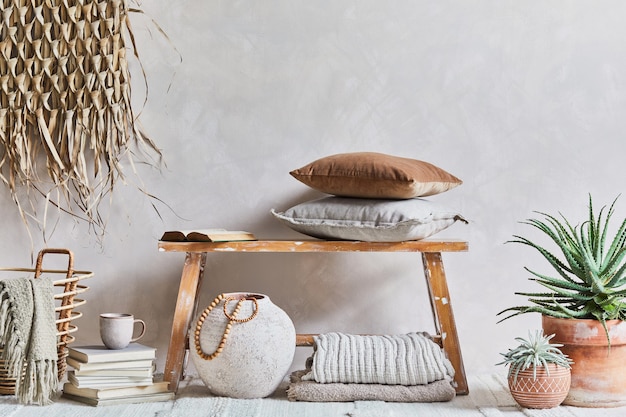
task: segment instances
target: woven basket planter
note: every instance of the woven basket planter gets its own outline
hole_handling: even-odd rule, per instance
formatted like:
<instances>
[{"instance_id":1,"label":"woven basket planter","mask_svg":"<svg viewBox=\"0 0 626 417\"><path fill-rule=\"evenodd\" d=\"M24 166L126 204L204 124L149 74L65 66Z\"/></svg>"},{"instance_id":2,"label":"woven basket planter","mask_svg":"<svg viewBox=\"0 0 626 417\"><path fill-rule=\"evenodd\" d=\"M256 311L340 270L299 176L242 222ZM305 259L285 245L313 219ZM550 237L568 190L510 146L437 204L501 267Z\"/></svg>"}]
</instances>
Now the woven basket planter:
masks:
<instances>
[{"instance_id":1,"label":"woven basket planter","mask_svg":"<svg viewBox=\"0 0 626 417\"><path fill-rule=\"evenodd\" d=\"M571 380L571 373L569 369L553 364L548 364L548 371L543 367L538 367L536 371L536 378L533 377L533 368L520 371L516 378L513 376L509 376L508 381L510 391L513 397L520 406L527 408L531 408L542 409L555 407L561 404L566 397L569 391Z\"/></svg>"},{"instance_id":2,"label":"woven basket planter","mask_svg":"<svg viewBox=\"0 0 626 417\"><path fill-rule=\"evenodd\" d=\"M68 352L67 346L75 340L73 333L79 329L72 321L82 317L82 313L74 309L85 304L85 300L75 297L90 289L79 281L92 277L94 273L87 271L76 271L73 267L73 253L66 249L45 249L39 252L35 268L0 268L0 271L7 275L15 276L15 273L32 273L35 279L43 275L51 277L62 275L65 277L53 280L55 295L54 293L57 334L57 345L58 359L57 364L59 380L64 376L67 368L66 359ZM42 269L44 255L50 253L68 255L68 268L64 270ZM9 378L4 363L0 363L0 395L11 395L15 393L15 379Z\"/></svg>"}]
</instances>

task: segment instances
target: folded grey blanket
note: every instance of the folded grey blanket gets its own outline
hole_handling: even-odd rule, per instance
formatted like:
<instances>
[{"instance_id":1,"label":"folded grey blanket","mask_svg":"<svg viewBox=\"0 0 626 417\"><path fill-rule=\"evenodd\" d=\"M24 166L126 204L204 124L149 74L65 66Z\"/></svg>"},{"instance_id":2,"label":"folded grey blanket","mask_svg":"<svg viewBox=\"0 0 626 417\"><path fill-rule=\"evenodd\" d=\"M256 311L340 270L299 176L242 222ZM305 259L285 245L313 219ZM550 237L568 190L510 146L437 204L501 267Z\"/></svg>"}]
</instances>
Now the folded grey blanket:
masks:
<instances>
[{"instance_id":1,"label":"folded grey blanket","mask_svg":"<svg viewBox=\"0 0 626 417\"><path fill-rule=\"evenodd\" d=\"M313 381L302 381L301 377L308 371L296 371L290 375L290 383L287 389L287 398L291 401L326 402L337 402L366 401L370 400L392 402L439 402L450 401L455 397L456 393L449 380L440 380L424 385L414 385L410 386L398 385L372 384L318 383Z\"/></svg>"},{"instance_id":2,"label":"folded grey blanket","mask_svg":"<svg viewBox=\"0 0 626 417\"><path fill-rule=\"evenodd\" d=\"M318 334L314 339L314 353L307 366L311 371L302 376L302 381L313 381L321 383L348 383L406 385L423 385L454 376L454 369L439 345L434 342L427 333L411 333L403 335L386 335L368 336L337 333Z\"/></svg>"}]
</instances>

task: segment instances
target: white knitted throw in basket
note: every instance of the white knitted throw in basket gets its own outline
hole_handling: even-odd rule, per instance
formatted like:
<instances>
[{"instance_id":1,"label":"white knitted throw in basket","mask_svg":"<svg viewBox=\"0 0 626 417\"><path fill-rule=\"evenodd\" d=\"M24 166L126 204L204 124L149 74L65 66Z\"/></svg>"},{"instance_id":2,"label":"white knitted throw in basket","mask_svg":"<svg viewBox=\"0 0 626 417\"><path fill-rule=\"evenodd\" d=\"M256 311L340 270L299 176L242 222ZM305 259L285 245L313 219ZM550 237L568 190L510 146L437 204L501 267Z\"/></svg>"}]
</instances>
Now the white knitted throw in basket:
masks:
<instances>
[{"instance_id":1,"label":"white knitted throw in basket","mask_svg":"<svg viewBox=\"0 0 626 417\"><path fill-rule=\"evenodd\" d=\"M307 366L311 370L301 379L315 381L319 383L353 383L411 385L424 385L435 381L453 378L454 369L439 345L434 342L427 333L411 333L403 335L385 335L371 336L336 333L319 334L314 337L314 353Z\"/></svg>"}]
</instances>

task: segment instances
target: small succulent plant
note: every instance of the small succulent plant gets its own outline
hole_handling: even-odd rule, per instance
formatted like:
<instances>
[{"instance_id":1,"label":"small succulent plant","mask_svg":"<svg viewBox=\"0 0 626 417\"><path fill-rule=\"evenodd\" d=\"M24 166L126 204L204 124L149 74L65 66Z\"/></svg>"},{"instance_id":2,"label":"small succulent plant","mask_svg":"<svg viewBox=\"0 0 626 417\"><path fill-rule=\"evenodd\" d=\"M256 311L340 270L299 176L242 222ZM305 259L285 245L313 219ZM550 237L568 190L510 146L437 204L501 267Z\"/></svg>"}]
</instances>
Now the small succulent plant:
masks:
<instances>
[{"instance_id":1,"label":"small succulent plant","mask_svg":"<svg viewBox=\"0 0 626 417\"><path fill-rule=\"evenodd\" d=\"M501 354L505 359L497 365L502 365L509 366L508 377L514 376L516 382L519 372L532 367L533 371L533 378L536 379L536 374L537 368L543 366L549 376L549 370L547 364L552 363L570 369L572 362L570 358L559 349L563 345L550 343L550 339L554 338L554 334L547 336L540 330L538 330L533 333L529 331L528 340L520 337L514 339L520 343L517 347Z\"/></svg>"}]
</instances>

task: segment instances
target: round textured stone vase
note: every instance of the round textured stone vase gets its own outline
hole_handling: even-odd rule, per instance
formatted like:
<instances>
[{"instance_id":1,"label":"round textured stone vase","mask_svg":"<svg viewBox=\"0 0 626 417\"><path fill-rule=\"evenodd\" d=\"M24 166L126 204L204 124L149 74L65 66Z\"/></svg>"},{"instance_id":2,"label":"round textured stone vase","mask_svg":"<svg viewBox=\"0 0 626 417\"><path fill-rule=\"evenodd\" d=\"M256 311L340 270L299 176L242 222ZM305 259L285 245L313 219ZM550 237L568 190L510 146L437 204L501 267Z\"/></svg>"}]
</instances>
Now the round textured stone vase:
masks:
<instances>
[{"instance_id":1,"label":"round textured stone vase","mask_svg":"<svg viewBox=\"0 0 626 417\"><path fill-rule=\"evenodd\" d=\"M294 326L288 315L271 301L267 295L242 293L226 293L214 307L201 313L193 324L190 333L190 352L193 363L201 379L214 395L238 398L262 398L272 394L283 380L291 365L295 353L296 335ZM239 310L235 312L237 305L243 297ZM197 349L197 340L201 351ZM226 330L230 322L230 330ZM226 314L235 319L231 320Z\"/></svg>"},{"instance_id":2,"label":"round textured stone vase","mask_svg":"<svg viewBox=\"0 0 626 417\"><path fill-rule=\"evenodd\" d=\"M516 379L513 375L508 377L508 383L510 391L513 397L520 406L527 408L543 409L556 407L561 404L569 392L571 377L570 369L553 364L548 364L548 369L541 366L536 369L536 379L532 368L526 369L519 372Z\"/></svg>"},{"instance_id":3,"label":"round textured stone vase","mask_svg":"<svg viewBox=\"0 0 626 417\"><path fill-rule=\"evenodd\" d=\"M562 404L583 407L616 407L626 405L626 322L618 320L612 320L606 322L610 340L610 348L605 330L600 322L596 320L574 319L564 319L542 316L542 326L545 334L556 334L551 342L563 344L561 351L569 356L573 361L571 372L572 376L570 392Z\"/></svg>"}]
</instances>

